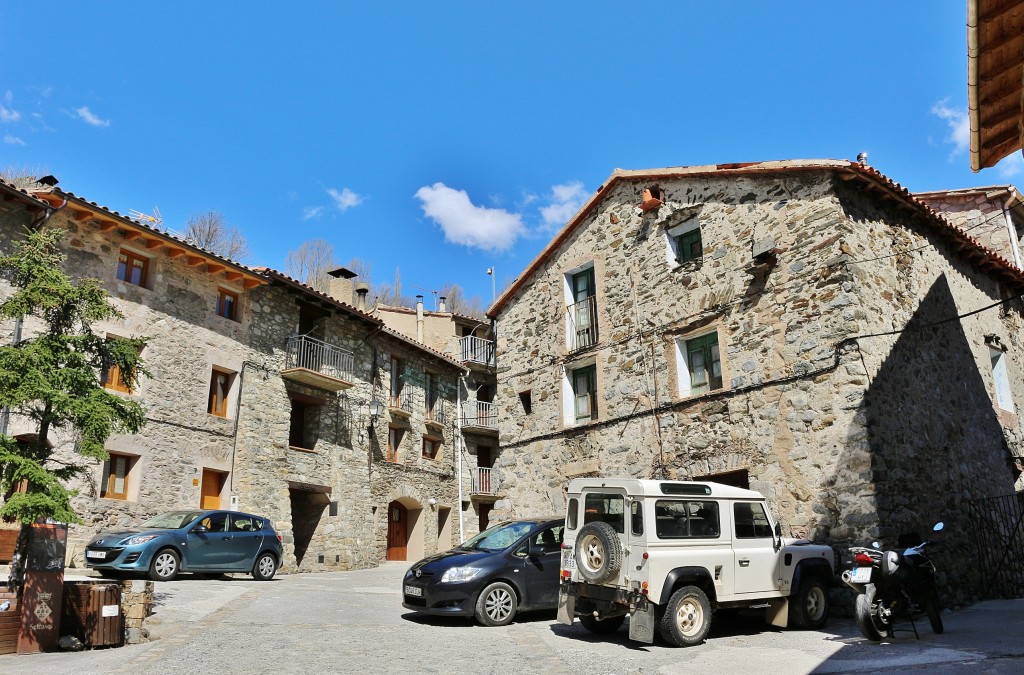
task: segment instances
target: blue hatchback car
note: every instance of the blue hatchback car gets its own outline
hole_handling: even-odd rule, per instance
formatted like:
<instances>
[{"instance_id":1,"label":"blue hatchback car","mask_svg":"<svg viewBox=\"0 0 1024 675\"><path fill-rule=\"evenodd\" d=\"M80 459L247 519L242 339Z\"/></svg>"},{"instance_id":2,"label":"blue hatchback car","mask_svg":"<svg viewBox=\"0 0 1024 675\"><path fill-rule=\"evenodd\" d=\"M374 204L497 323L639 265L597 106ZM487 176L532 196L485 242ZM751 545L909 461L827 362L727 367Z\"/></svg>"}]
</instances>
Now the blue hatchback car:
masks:
<instances>
[{"instance_id":1,"label":"blue hatchback car","mask_svg":"<svg viewBox=\"0 0 1024 675\"><path fill-rule=\"evenodd\" d=\"M97 534L86 546L85 557L86 567L97 570L101 575L114 576L124 573L148 574L154 581L170 581L181 572L217 573L238 572L251 573L256 580L270 580L280 565L283 552L281 538L275 531L267 518L246 513L215 510L180 510L161 514L134 528Z\"/></svg>"}]
</instances>

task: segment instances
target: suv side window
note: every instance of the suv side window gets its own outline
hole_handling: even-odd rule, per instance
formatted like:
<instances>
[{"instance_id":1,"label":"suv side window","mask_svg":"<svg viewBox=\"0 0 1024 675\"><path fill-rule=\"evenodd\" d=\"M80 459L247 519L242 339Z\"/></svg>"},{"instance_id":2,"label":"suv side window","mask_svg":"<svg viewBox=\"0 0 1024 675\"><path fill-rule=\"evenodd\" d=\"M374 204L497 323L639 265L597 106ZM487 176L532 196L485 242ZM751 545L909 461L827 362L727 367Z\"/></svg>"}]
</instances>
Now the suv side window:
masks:
<instances>
[{"instance_id":1,"label":"suv side window","mask_svg":"<svg viewBox=\"0 0 1024 675\"><path fill-rule=\"evenodd\" d=\"M643 503L640 501L632 501L630 505L631 517L631 534L636 535L642 535L644 531L643 522Z\"/></svg>"},{"instance_id":2,"label":"suv side window","mask_svg":"<svg viewBox=\"0 0 1024 675\"><path fill-rule=\"evenodd\" d=\"M657 500L655 504L656 524L656 535L662 539L695 538L718 538L720 534L720 514L717 501L693 500Z\"/></svg>"},{"instance_id":3,"label":"suv side window","mask_svg":"<svg viewBox=\"0 0 1024 675\"><path fill-rule=\"evenodd\" d=\"M735 537L739 539L764 538L770 538L774 535L762 503L735 502L734 509Z\"/></svg>"},{"instance_id":4,"label":"suv side window","mask_svg":"<svg viewBox=\"0 0 1024 675\"><path fill-rule=\"evenodd\" d=\"M625 533L624 495L619 494L586 493L584 505L585 508L584 524L596 521L601 521L610 524L618 534Z\"/></svg>"}]
</instances>

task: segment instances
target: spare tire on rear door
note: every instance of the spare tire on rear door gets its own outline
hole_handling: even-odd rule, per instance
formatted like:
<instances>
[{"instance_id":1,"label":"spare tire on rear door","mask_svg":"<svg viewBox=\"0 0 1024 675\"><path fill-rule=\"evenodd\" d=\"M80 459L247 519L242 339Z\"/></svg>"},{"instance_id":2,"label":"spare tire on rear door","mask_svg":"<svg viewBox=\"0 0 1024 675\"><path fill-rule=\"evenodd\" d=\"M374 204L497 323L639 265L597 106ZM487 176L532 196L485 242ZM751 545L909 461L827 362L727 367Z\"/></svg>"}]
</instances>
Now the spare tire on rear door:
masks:
<instances>
[{"instance_id":1,"label":"spare tire on rear door","mask_svg":"<svg viewBox=\"0 0 1024 675\"><path fill-rule=\"evenodd\" d=\"M576 537L575 558L579 572L589 582L597 584L602 583L616 576L621 568L623 556L621 544L618 535L610 524L600 521L596 521L586 524Z\"/></svg>"}]
</instances>

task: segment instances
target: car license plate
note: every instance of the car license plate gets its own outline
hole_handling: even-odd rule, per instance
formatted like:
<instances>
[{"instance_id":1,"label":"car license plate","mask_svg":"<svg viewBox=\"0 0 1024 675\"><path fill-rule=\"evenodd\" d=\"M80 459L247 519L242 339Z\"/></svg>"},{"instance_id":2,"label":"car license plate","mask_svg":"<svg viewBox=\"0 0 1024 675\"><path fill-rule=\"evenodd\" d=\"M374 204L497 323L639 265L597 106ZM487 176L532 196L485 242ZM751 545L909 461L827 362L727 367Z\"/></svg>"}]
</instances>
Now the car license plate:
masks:
<instances>
[{"instance_id":1,"label":"car license plate","mask_svg":"<svg viewBox=\"0 0 1024 675\"><path fill-rule=\"evenodd\" d=\"M858 567L853 569L853 572L850 580L855 583L870 583L871 577L872 567Z\"/></svg>"},{"instance_id":2,"label":"car license plate","mask_svg":"<svg viewBox=\"0 0 1024 675\"><path fill-rule=\"evenodd\" d=\"M423 593L423 589L415 586L405 585L404 587L404 591L406 595L418 597L422 597Z\"/></svg>"},{"instance_id":3,"label":"car license plate","mask_svg":"<svg viewBox=\"0 0 1024 675\"><path fill-rule=\"evenodd\" d=\"M105 559L106 553L102 551L98 551L86 550L86 558Z\"/></svg>"},{"instance_id":4,"label":"car license plate","mask_svg":"<svg viewBox=\"0 0 1024 675\"><path fill-rule=\"evenodd\" d=\"M571 548L566 548L562 550L562 558L561 565L562 569L571 570L576 570L576 564L574 556L574 550Z\"/></svg>"}]
</instances>

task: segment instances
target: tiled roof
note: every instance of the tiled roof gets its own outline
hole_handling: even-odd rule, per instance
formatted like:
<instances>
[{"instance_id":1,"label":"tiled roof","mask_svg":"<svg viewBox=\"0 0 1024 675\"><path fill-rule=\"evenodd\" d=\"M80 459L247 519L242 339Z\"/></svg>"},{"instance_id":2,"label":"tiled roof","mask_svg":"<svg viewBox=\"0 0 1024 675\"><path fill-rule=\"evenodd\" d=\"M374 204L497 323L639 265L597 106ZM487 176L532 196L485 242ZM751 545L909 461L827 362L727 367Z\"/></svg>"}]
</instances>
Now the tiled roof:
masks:
<instances>
[{"instance_id":1,"label":"tiled roof","mask_svg":"<svg viewBox=\"0 0 1024 675\"><path fill-rule=\"evenodd\" d=\"M614 169L608 180L601 186L527 267L511 286L502 293L487 311L488 316L496 317L515 294L540 267L568 238L592 210L620 181L632 181L695 177L728 177L816 171L832 171L848 179L857 179L865 182L868 186L903 202L928 219L937 234L949 243L957 253L977 268L1015 287L1024 288L1024 273L1000 255L984 247L980 242L952 223L902 186L872 167L855 161L822 159L818 160L788 160L635 170Z\"/></svg>"},{"instance_id":2,"label":"tiled roof","mask_svg":"<svg viewBox=\"0 0 1024 675\"><path fill-rule=\"evenodd\" d=\"M48 202L39 199L35 197L26 190L6 181L0 179L0 190L4 193L18 198L28 205L40 209L52 208Z\"/></svg>"}]
</instances>

